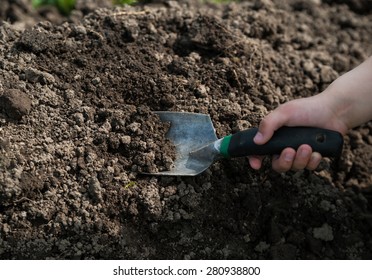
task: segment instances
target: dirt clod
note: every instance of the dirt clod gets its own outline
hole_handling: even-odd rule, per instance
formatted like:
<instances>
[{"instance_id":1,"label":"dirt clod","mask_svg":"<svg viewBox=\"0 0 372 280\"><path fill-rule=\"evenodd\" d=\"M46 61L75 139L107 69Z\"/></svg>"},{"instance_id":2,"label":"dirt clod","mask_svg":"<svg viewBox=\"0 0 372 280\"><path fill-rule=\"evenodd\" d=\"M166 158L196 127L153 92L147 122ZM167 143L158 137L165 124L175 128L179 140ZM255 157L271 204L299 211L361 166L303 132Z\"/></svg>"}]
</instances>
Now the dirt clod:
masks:
<instances>
[{"instance_id":1,"label":"dirt clod","mask_svg":"<svg viewBox=\"0 0 372 280\"><path fill-rule=\"evenodd\" d=\"M31 110L31 100L28 96L28 95L19 90L11 89L7 90L5 90L0 97L0 109L10 118L16 120L20 120L23 116L28 114Z\"/></svg>"}]
</instances>

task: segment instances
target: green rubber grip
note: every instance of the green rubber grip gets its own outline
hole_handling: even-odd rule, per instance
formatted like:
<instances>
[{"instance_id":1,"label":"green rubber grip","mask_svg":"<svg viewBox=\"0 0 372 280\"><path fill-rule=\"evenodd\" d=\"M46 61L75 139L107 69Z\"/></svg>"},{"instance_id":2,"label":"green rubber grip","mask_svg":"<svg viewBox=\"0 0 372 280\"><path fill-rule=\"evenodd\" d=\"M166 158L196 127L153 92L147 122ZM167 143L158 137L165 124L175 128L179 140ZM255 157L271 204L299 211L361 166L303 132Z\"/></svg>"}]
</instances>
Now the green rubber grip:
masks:
<instances>
[{"instance_id":1,"label":"green rubber grip","mask_svg":"<svg viewBox=\"0 0 372 280\"><path fill-rule=\"evenodd\" d=\"M220 148L220 153L226 158L230 157L228 150L229 148L230 143L232 136L233 135L227 135L229 136L225 136L222 140L222 142Z\"/></svg>"}]
</instances>

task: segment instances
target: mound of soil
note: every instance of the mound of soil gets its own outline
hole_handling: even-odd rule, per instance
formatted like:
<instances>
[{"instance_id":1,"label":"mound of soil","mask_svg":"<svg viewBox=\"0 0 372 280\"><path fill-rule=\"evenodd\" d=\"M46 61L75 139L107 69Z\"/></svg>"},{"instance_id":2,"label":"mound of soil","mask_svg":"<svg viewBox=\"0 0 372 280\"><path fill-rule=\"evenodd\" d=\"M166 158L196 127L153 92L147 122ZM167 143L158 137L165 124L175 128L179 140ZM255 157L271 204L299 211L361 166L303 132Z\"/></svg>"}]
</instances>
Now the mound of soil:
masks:
<instances>
[{"instance_id":1,"label":"mound of soil","mask_svg":"<svg viewBox=\"0 0 372 280\"><path fill-rule=\"evenodd\" d=\"M246 158L218 161L208 170L197 177L159 177L144 175L140 172L171 169L175 155L173 146L164 136L170 124L160 122L154 111L183 111L210 114L219 137L259 124L263 116L283 102L296 98L314 95L325 88L338 76L356 66L372 54L372 18L367 1L272 1L268 0L235 2L224 5L201 4L197 1L163 1L130 7L112 7L109 1L86 1L86 5L78 6L69 18L62 17L49 8L35 12L26 1L9 1L1 1L0 57L0 259L321 259L367 259L372 257L372 175L372 122L367 123L346 134L343 154L339 160L325 160L316 172L303 171L278 174L271 170L269 159L260 171L251 171Z\"/></svg>"}]
</instances>

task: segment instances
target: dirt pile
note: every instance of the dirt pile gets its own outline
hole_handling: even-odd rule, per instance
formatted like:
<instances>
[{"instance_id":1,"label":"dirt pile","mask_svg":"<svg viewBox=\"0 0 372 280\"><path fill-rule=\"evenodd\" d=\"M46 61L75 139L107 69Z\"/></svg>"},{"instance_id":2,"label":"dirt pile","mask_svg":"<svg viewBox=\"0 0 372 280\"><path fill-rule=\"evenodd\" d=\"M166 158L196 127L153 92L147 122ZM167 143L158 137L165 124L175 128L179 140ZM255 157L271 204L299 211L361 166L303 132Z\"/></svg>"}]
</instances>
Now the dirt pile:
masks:
<instances>
[{"instance_id":1,"label":"dirt pile","mask_svg":"<svg viewBox=\"0 0 372 280\"><path fill-rule=\"evenodd\" d=\"M371 228L372 149L371 122L351 131L345 138L344 152L338 165L325 160L318 172L291 172L276 175L268 164L259 172L250 170L246 159L226 160L218 162L202 175L192 178L162 178L140 175L139 171L152 171L171 167L174 150L164 154L164 147L169 146L163 136L167 129L152 112L157 110L198 112L210 114L219 137L257 124L266 113L287 100L316 94L341 74L360 63L372 53L372 22L370 13L358 14L346 5L324 4L319 1L250 1L225 5L202 5L194 1L167 1L163 4L121 8L117 7L94 10L85 16L82 8L73 13L81 15L61 24L42 21L25 30L14 24L3 22L0 27L0 93L2 102L0 120L0 258L49 258L100 259L133 258L218 259L297 258L301 259L324 258L372 258ZM1 5L18 5L6 0Z\"/></svg>"}]
</instances>

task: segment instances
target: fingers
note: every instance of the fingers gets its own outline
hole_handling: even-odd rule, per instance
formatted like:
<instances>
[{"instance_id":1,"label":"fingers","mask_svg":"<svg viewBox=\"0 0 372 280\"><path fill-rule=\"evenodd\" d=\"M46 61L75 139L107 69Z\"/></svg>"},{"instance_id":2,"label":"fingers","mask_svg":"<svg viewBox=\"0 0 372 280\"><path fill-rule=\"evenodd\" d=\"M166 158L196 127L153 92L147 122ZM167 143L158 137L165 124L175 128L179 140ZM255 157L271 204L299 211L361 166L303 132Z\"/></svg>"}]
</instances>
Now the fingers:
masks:
<instances>
[{"instance_id":1,"label":"fingers","mask_svg":"<svg viewBox=\"0 0 372 280\"><path fill-rule=\"evenodd\" d=\"M310 160L307 166L307 169L310 170L315 170L318 166L320 163L322 159L322 158L321 154L320 154L316 152L312 153Z\"/></svg>"},{"instance_id":2,"label":"fingers","mask_svg":"<svg viewBox=\"0 0 372 280\"><path fill-rule=\"evenodd\" d=\"M319 100L319 96L311 96L313 97L304 98L290 101L283 104L267 115L260 123L256 137L254 138L254 142L259 145L267 142L276 130L283 126L321 126L325 124L329 118L329 114L324 113L328 110L322 109L321 104L322 104Z\"/></svg>"},{"instance_id":3,"label":"fingers","mask_svg":"<svg viewBox=\"0 0 372 280\"><path fill-rule=\"evenodd\" d=\"M341 132L345 130L337 124L333 123L329 124L328 120L332 117L332 112L325 106L326 102L322 98L322 94L309 97L290 101L283 104L267 115L261 122L257 132L253 140L255 144L260 145L267 143L273 135L276 130L283 126L310 126L327 128L336 130ZM307 169L312 170L316 169L320 162L322 157L319 153L313 153L311 147L307 145L302 145L297 150L297 152L293 149L288 148L283 150L280 156L273 157L272 164L273 169L279 172L285 172L291 169L296 170ZM262 164L262 159L252 158L250 160L251 166L256 169L260 168Z\"/></svg>"},{"instance_id":4,"label":"fingers","mask_svg":"<svg viewBox=\"0 0 372 280\"><path fill-rule=\"evenodd\" d=\"M283 150L280 156L274 156L272 162L272 166L274 170L280 173L289 171L290 170L300 170L304 169L315 170L321 161L322 157L319 153L315 152L313 154L311 147L308 145L301 145L296 152L293 148L287 148Z\"/></svg>"},{"instance_id":5,"label":"fingers","mask_svg":"<svg viewBox=\"0 0 372 280\"><path fill-rule=\"evenodd\" d=\"M272 163L272 168L279 173L286 172L290 170L303 170L301 169L315 170L321 162L322 158L321 154L317 152L313 152L310 146L305 144L305 145L300 146L297 152L291 148L287 148L283 150L280 156L279 155L273 156ZM263 156L248 156L249 164L253 169L258 170L262 167Z\"/></svg>"},{"instance_id":6,"label":"fingers","mask_svg":"<svg viewBox=\"0 0 372 280\"><path fill-rule=\"evenodd\" d=\"M263 157L261 156L250 156L248 157L250 165L253 169L257 170L261 168L262 164Z\"/></svg>"},{"instance_id":7,"label":"fingers","mask_svg":"<svg viewBox=\"0 0 372 280\"><path fill-rule=\"evenodd\" d=\"M258 131L253 140L256 144L261 145L266 143L273 135L275 131L286 123L288 118L288 114L283 114L284 110L282 108L284 107L279 106L277 110L275 110L265 117L261 122L259 126Z\"/></svg>"},{"instance_id":8,"label":"fingers","mask_svg":"<svg viewBox=\"0 0 372 280\"><path fill-rule=\"evenodd\" d=\"M292 169L296 170L300 170L305 169L311 157L312 151L311 147L308 145L301 145L298 149L297 151L292 165Z\"/></svg>"},{"instance_id":9,"label":"fingers","mask_svg":"<svg viewBox=\"0 0 372 280\"><path fill-rule=\"evenodd\" d=\"M280 156L274 156L272 160L272 165L273 169L279 173L285 172L291 169L292 167L292 165L296 155L296 151L294 149L290 148L287 148L283 150Z\"/></svg>"}]
</instances>

